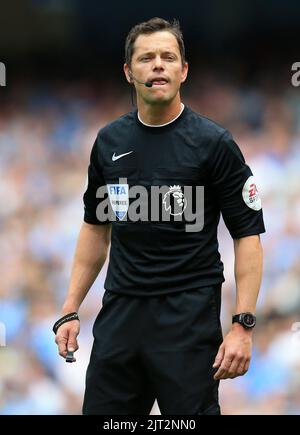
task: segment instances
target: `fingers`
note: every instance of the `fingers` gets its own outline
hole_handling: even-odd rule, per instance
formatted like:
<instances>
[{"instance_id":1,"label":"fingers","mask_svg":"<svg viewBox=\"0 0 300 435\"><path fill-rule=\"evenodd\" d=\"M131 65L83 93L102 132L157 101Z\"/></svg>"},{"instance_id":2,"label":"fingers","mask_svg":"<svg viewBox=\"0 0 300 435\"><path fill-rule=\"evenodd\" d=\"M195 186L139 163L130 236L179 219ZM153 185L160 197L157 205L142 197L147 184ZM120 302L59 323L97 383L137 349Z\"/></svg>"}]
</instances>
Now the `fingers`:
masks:
<instances>
[{"instance_id":1,"label":"fingers","mask_svg":"<svg viewBox=\"0 0 300 435\"><path fill-rule=\"evenodd\" d=\"M243 376L249 369L251 359L251 355L249 354L250 355L246 354L248 355L243 355L240 359L240 364L237 369L234 377L241 376Z\"/></svg>"},{"instance_id":2,"label":"fingers","mask_svg":"<svg viewBox=\"0 0 300 435\"><path fill-rule=\"evenodd\" d=\"M67 350L71 352L73 352L77 351L79 347L78 345L77 338L78 332L73 330L71 330L69 334L67 345Z\"/></svg>"},{"instance_id":3,"label":"fingers","mask_svg":"<svg viewBox=\"0 0 300 435\"><path fill-rule=\"evenodd\" d=\"M244 368L244 374L249 370L250 362L250 356L248 360L246 360Z\"/></svg>"},{"instance_id":4,"label":"fingers","mask_svg":"<svg viewBox=\"0 0 300 435\"><path fill-rule=\"evenodd\" d=\"M249 369L250 363L250 358L248 359L246 359L244 366L241 370L241 374L239 374L239 376L243 376Z\"/></svg>"},{"instance_id":5,"label":"fingers","mask_svg":"<svg viewBox=\"0 0 300 435\"><path fill-rule=\"evenodd\" d=\"M234 353L225 354L223 361L218 370L214 376L214 380L219 380L224 379L233 378L244 375L248 371L250 363L250 357L247 357L241 353L237 352L239 353L234 354Z\"/></svg>"},{"instance_id":6,"label":"fingers","mask_svg":"<svg viewBox=\"0 0 300 435\"><path fill-rule=\"evenodd\" d=\"M224 357L225 349L224 345L222 344L219 349L218 353L215 358L215 361L213 365L213 368L215 368L219 367Z\"/></svg>"},{"instance_id":7,"label":"fingers","mask_svg":"<svg viewBox=\"0 0 300 435\"><path fill-rule=\"evenodd\" d=\"M237 367L236 371L236 375L234 377L242 376L248 371L245 368L245 362L243 362Z\"/></svg>"},{"instance_id":8,"label":"fingers","mask_svg":"<svg viewBox=\"0 0 300 435\"><path fill-rule=\"evenodd\" d=\"M59 327L56 334L55 341L58 347L58 352L61 357L66 358L68 352L74 352L78 350L79 346L78 347L77 337L79 333L79 322L75 320L75 321L68 322L64 324ZM72 361L76 361L75 357Z\"/></svg>"},{"instance_id":9,"label":"fingers","mask_svg":"<svg viewBox=\"0 0 300 435\"><path fill-rule=\"evenodd\" d=\"M215 380L225 379L231 366L233 360L233 356L229 354L230 355L227 355L225 354L221 364L219 368L215 374L214 377Z\"/></svg>"},{"instance_id":10,"label":"fingers","mask_svg":"<svg viewBox=\"0 0 300 435\"><path fill-rule=\"evenodd\" d=\"M58 347L58 351L59 355L65 358L67 353L67 337L62 336L57 334L56 337L55 341Z\"/></svg>"}]
</instances>

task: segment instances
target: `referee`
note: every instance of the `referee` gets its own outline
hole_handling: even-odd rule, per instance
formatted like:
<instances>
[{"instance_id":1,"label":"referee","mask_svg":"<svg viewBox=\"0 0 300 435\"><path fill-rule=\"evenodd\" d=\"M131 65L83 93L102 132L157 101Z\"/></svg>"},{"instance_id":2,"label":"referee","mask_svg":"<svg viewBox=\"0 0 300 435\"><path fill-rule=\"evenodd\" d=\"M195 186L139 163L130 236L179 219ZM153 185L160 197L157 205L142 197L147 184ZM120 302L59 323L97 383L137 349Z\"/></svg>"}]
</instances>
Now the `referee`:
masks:
<instances>
[{"instance_id":1,"label":"referee","mask_svg":"<svg viewBox=\"0 0 300 435\"><path fill-rule=\"evenodd\" d=\"M80 328L78 309L104 264L110 247L109 263L102 306L93 326L94 341L86 377L86 387L83 404L83 414L149 414L156 398L162 414L172 415L221 414L218 397L219 380L245 375L249 367L256 305L262 274L262 250L259 234L265 232L261 203L252 172L229 131L195 112L181 101L179 90L188 73L182 34L177 20L169 22L157 17L132 27L126 39L124 71L128 82L135 87L138 108L107 125L99 131L91 152L87 188L84 194L84 220L79 234L68 292L62 311L63 317L56 322L54 330L60 355L65 358L78 349L77 338ZM230 331L223 337L220 320L221 288L224 281L223 266L218 249L217 231L220 213L233 240L235 257L236 303ZM191 208L204 219L197 231L188 229L186 211ZM132 193L136 187L147 195L135 210L141 219L134 218L132 208L137 199ZM198 203L196 189L203 185L203 201ZM165 190L155 197L152 191L163 186ZM100 194L103 187L106 195Z\"/></svg>"}]
</instances>

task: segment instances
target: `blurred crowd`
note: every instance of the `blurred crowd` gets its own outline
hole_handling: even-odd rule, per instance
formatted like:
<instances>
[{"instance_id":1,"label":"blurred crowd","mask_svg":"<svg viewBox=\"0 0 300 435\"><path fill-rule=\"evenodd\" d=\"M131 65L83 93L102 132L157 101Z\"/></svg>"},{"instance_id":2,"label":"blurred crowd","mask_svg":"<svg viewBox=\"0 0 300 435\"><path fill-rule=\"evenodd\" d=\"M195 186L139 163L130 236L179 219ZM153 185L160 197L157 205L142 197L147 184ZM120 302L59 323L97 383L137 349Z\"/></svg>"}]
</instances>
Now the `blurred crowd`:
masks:
<instances>
[{"instance_id":1,"label":"blurred crowd","mask_svg":"<svg viewBox=\"0 0 300 435\"><path fill-rule=\"evenodd\" d=\"M52 326L57 319L66 293L77 236L83 217L82 197L85 187L90 151L98 130L110 121L131 110L130 91L111 82L82 80L42 82L38 83L16 82L7 97L0 102L0 263L1 272L0 289L0 321L6 332L0 347L0 414L80 414L84 388L85 374L92 344L92 325L101 306L107 262L80 309L81 327L76 364L67 364L57 353ZM300 91L287 83L271 86L263 80L251 86L217 77L211 72L197 74L182 92L182 101L196 111L214 120L231 131L255 176L263 205L266 233L261 235L264 251L264 275L257 307L258 324L255 330L253 353L250 368L246 376L220 382L220 403L224 414L300 414ZM219 228L220 251L225 267L226 281L223 285L222 322L224 335L230 327L231 315L234 311L235 293L233 243L222 221ZM160 414L156 401L151 414Z\"/></svg>"}]
</instances>

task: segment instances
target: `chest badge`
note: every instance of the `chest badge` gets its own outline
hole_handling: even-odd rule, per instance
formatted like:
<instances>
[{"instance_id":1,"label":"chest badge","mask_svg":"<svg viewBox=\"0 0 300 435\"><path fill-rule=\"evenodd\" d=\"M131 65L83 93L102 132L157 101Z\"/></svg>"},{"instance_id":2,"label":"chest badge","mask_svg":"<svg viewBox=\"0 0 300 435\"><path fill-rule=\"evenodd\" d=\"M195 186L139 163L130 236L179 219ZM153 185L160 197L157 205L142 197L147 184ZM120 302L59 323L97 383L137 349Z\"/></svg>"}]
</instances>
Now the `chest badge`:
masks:
<instances>
[{"instance_id":1,"label":"chest badge","mask_svg":"<svg viewBox=\"0 0 300 435\"><path fill-rule=\"evenodd\" d=\"M107 184L107 188L109 196L110 203L113 211L117 218L120 220L124 219L127 213L129 205L129 188L128 184Z\"/></svg>"},{"instance_id":2,"label":"chest badge","mask_svg":"<svg viewBox=\"0 0 300 435\"><path fill-rule=\"evenodd\" d=\"M170 215L175 216L182 215L187 206L187 201L182 191L181 186L177 185L173 185L175 186L170 186L170 188L166 193L164 196L163 201L164 206L166 211L169 211Z\"/></svg>"}]
</instances>

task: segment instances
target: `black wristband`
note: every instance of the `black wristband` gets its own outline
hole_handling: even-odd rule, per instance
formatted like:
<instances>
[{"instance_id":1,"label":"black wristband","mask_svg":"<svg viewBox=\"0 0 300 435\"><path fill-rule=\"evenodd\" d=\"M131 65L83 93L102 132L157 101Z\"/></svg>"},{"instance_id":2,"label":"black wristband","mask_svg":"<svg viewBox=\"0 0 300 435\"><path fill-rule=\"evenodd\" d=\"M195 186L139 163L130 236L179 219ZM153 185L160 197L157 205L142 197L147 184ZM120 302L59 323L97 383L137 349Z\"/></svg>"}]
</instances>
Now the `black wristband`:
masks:
<instances>
[{"instance_id":1,"label":"black wristband","mask_svg":"<svg viewBox=\"0 0 300 435\"><path fill-rule=\"evenodd\" d=\"M75 320L79 320L79 318L77 312L73 312L64 316L55 322L54 326L53 327L53 331L56 336L56 334L58 329L62 324L66 322Z\"/></svg>"}]
</instances>

